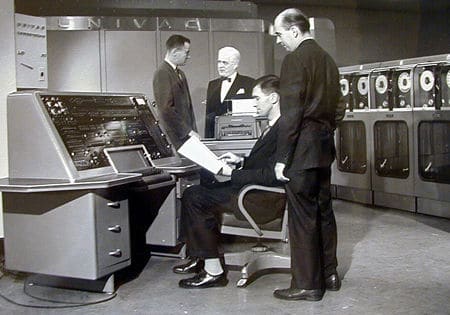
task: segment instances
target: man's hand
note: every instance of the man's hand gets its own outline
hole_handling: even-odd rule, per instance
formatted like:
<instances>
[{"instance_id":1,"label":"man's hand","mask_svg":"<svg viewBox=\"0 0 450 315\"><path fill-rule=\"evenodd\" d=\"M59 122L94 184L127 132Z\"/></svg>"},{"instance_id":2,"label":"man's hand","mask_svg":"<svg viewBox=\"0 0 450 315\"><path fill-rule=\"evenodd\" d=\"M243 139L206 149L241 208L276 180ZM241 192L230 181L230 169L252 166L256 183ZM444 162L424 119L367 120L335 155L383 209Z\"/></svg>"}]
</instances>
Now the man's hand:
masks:
<instances>
[{"instance_id":1,"label":"man's hand","mask_svg":"<svg viewBox=\"0 0 450 315\"><path fill-rule=\"evenodd\" d=\"M277 179L278 180L284 182L288 182L290 179L286 177L285 177L283 173L286 165L284 163L280 163L278 161L275 165L274 169L275 175Z\"/></svg>"},{"instance_id":2,"label":"man's hand","mask_svg":"<svg viewBox=\"0 0 450 315\"><path fill-rule=\"evenodd\" d=\"M230 166L226 165L221 169L221 170L219 174L219 175L231 177L232 172L233 170Z\"/></svg>"},{"instance_id":3,"label":"man's hand","mask_svg":"<svg viewBox=\"0 0 450 315\"><path fill-rule=\"evenodd\" d=\"M230 152L228 152L224 154L217 158L227 163L228 164L238 164L242 162L243 158L234 154Z\"/></svg>"}]
</instances>

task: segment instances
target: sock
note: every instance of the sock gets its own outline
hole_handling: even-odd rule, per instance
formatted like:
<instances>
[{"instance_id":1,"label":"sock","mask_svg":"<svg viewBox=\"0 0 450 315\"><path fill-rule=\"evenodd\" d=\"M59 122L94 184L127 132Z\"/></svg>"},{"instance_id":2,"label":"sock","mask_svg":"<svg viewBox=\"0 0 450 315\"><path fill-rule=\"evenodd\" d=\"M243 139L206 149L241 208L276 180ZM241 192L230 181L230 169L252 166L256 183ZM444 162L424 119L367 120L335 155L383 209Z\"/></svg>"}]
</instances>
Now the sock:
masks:
<instances>
[{"instance_id":1,"label":"sock","mask_svg":"<svg viewBox=\"0 0 450 315\"><path fill-rule=\"evenodd\" d=\"M207 258L209 259L205 259L205 264L204 268L207 273L213 276L216 276L221 274L225 271L223 269L219 258Z\"/></svg>"}]
</instances>

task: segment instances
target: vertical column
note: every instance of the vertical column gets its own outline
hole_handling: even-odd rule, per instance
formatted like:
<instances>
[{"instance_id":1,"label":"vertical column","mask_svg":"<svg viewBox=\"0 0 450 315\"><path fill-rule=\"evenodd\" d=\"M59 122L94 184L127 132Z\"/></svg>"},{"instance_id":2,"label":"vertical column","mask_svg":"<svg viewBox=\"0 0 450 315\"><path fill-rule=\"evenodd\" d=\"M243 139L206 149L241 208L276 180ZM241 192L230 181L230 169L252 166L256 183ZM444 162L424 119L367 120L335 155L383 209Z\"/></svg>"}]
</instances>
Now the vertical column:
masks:
<instances>
[{"instance_id":1,"label":"vertical column","mask_svg":"<svg viewBox=\"0 0 450 315\"><path fill-rule=\"evenodd\" d=\"M16 87L15 62L14 22L14 0L0 0L0 29L2 30L0 33L0 64L2 65L2 69L0 72L0 178L8 176L8 163L7 140L7 129L6 102L8 93L15 91ZM3 214L2 199L0 196L0 237L4 238L3 221Z\"/></svg>"}]
</instances>

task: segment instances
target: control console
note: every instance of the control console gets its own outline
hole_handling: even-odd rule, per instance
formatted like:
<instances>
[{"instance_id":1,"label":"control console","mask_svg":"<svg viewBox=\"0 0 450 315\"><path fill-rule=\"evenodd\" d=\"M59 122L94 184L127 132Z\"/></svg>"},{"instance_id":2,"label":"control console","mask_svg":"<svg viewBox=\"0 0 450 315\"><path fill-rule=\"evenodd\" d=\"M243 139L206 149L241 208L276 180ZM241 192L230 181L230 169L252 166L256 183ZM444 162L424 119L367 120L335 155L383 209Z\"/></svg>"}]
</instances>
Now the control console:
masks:
<instances>
[{"instance_id":1,"label":"control console","mask_svg":"<svg viewBox=\"0 0 450 315\"><path fill-rule=\"evenodd\" d=\"M108 160L103 152L104 148L139 144L143 144L153 159L168 157L173 154L171 146L162 132L149 107L145 98L139 96L77 95L65 95L41 94L40 97L43 104L66 148L75 166L78 171L109 166Z\"/></svg>"}]
</instances>

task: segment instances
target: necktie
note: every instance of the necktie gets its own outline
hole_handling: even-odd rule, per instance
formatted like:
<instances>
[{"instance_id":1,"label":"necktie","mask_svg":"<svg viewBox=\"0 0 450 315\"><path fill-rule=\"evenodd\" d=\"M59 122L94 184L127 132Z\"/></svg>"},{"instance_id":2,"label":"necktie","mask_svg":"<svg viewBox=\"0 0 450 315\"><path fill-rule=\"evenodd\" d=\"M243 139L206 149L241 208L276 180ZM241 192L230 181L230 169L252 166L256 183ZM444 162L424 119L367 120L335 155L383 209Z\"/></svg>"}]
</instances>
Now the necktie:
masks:
<instances>
[{"instance_id":1,"label":"necktie","mask_svg":"<svg viewBox=\"0 0 450 315\"><path fill-rule=\"evenodd\" d=\"M181 71L179 68L175 68L175 72L177 73L179 79L182 80L183 78Z\"/></svg>"},{"instance_id":2,"label":"necktie","mask_svg":"<svg viewBox=\"0 0 450 315\"><path fill-rule=\"evenodd\" d=\"M221 77L221 81L226 81L231 82L231 78L227 77Z\"/></svg>"}]
</instances>

